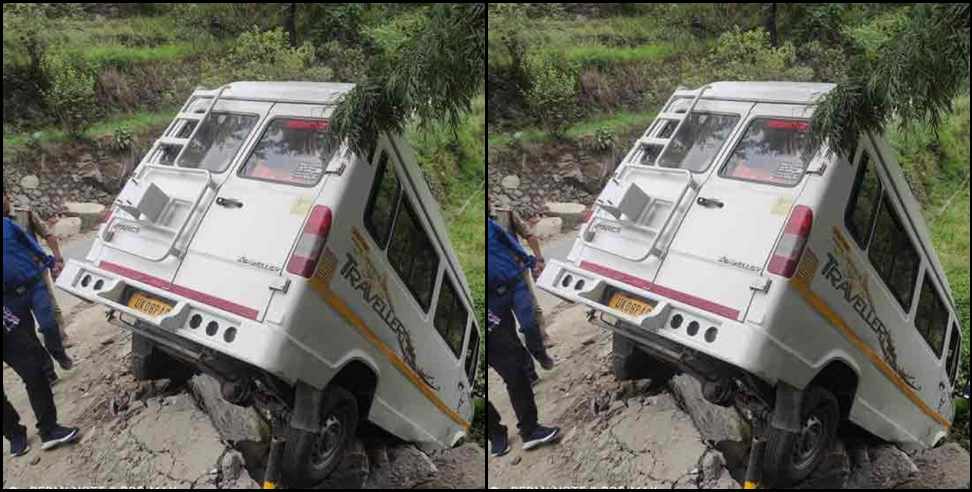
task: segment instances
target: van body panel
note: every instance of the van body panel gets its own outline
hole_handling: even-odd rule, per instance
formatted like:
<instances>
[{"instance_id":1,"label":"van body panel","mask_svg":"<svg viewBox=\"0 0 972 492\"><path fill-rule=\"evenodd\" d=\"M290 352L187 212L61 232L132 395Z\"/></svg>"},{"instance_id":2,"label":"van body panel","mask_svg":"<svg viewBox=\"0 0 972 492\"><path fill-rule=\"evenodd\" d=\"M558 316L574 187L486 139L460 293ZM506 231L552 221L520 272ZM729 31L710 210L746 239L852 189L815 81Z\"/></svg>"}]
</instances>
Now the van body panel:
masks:
<instances>
[{"instance_id":1,"label":"van body panel","mask_svg":"<svg viewBox=\"0 0 972 492\"><path fill-rule=\"evenodd\" d=\"M580 234L566 262L550 261L537 286L563 299L587 305L595 310L595 323L653 349L660 347L659 337L738 368L774 386L780 381L801 390L815 383L818 374L833 363L845 364L858 377L856 394L848 411L851 421L882 439L913 447L933 447L948 430L955 413L947 358L953 339L960 330L948 283L918 206L887 143L878 135L864 135L849 160L824 148L808 162L801 180L780 179L795 186L777 186L723 175L735 147L746 138L746 127L762 118L781 119L773 128L787 128L785 121L809 121L815 99L834 87L828 84L761 83L717 83L704 93L702 103L714 98L755 103L701 183L698 197L721 202L723 207L704 207L698 199L692 202L661 263L635 262L588 247L584 234L600 215L596 213ZM894 271L897 295L874 264L867 243L862 249L849 229L847 215L866 153L881 190L867 237L883 226L882 244L908 239L918 257L917 276L912 287L909 268ZM795 276L790 280L768 272L768 261L784 240L784 226L796 206L813 210L813 224ZM915 325L921 316L922 290L928 281L948 312L935 318L935 343L942 343L940 321L948 320L942 356L937 355ZM608 307L607 294L620 291L656 304L649 315L635 317ZM738 320L715 314L700 303L682 302L694 296L741 312ZM880 226L877 218L885 207L898 217L903 235L898 237L889 218ZM909 254L902 249L894 249L894 265ZM911 302L902 309L900 297L911 288ZM719 331L713 343L705 337L707 326ZM700 324L694 335L685 328L691 320ZM698 92L682 91L674 96L692 99ZM632 162L641 154L637 149L628 156Z\"/></svg>"}]
</instances>

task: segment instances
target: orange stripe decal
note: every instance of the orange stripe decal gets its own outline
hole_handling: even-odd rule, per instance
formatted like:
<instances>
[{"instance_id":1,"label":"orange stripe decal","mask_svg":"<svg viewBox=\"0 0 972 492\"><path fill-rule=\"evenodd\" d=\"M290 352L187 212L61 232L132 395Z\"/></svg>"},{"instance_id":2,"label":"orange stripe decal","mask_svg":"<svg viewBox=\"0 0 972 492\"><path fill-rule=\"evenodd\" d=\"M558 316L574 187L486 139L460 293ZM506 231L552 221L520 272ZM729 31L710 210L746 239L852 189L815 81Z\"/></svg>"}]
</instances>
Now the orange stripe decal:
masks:
<instances>
[{"instance_id":1,"label":"orange stripe decal","mask_svg":"<svg viewBox=\"0 0 972 492\"><path fill-rule=\"evenodd\" d=\"M319 275L315 275L310 281L312 287L333 309L358 330L360 334L364 337L383 353L387 359L441 411L467 432L471 426L465 419L441 400L434 390L424 383L418 374L405 363L392 349L387 346L341 298L336 295Z\"/></svg>"},{"instance_id":2,"label":"orange stripe decal","mask_svg":"<svg viewBox=\"0 0 972 492\"><path fill-rule=\"evenodd\" d=\"M804 300L816 311L827 320L854 346L870 360L874 366L914 404L926 415L949 430L952 425L949 421L926 404L918 394L908 386L898 373L885 362L883 358L871 349L865 341L856 334L853 330L824 300L811 290L807 273L812 268L815 272L816 257L808 251L804 256L804 262L791 284ZM812 278L812 273L808 276Z\"/></svg>"}]
</instances>

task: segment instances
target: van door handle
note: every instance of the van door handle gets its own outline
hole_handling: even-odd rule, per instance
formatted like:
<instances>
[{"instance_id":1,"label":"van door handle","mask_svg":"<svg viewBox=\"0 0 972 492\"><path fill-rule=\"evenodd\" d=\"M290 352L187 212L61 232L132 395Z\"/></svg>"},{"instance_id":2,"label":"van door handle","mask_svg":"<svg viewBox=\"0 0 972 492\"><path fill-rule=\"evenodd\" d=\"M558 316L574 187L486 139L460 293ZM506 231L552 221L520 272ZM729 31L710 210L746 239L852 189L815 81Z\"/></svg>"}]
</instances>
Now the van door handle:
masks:
<instances>
[{"instance_id":1,"label":"van door handle","mask_svg":"<svg viewBox=\"0 0 972 492\"><path fill-rule=\"evenodd\" d=\"M244 204L240 201L235 199L219 197L216 200L217 205L227 208L242 208Z\"/></svg>"},{"instance_id":2,"label":"van door handle","mask_svg":"<svg viewBox=\"0 0 972 492\"><path fill-rule=\"evenodd\" d=\"M698 205L708 208L722 208L726 205L722 201L715 199L710 199L699 197L697 201Z\"/></svg>"}]
</instances>

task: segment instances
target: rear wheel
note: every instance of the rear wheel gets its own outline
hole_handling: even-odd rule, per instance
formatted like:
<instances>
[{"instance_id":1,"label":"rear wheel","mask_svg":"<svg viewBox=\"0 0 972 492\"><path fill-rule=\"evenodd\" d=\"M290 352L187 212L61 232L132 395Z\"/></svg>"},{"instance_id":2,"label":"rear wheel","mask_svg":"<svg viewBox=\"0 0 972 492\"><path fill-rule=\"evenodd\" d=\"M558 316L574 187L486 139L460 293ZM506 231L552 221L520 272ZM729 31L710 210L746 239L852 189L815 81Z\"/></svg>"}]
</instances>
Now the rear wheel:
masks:
<instances>
[{"instance_id":1,"label":"rear wheel","mask_svg":"<svg viewBox=\"0 0 972 492\"><path fill-rule=\"evenodd\" d=\"M617 381L625 381L651 379L654 384L663 384L669 381L678 372L674 367L647 354L638 348L636 344L624 336L614 333L612 354L613 372Z\"/></svg>"},{"instance_id":2,"label":"rear wheel","mask_svg":"<svg viewBox=\"0 0 972 492\"><path fill-rule=\"evenodd\" d=\"M322 404L320 432L312 433L288 427L284 459L283 464L287 485L298 488L311 487L327 479L343 459L356 434L358 423L358 410L357 401L351 393L340 387L333 387L328 389Z\"/></svg>"},{"instance_id":3,"label":"rear wheel","mask_svg":"<svg viewBox=\"0 0 972 492\"><path fill-rule=\"evenodd\" d=\"M792 433L772 428L769 429L764 465L764 481L769 485L775 487L787 487L805 480L819 465L834 442L841 414L838 401L830 391L819 387L812 387L805 394L801 416L802 428L801 433Z\"/></svg>"},{"instance_id":4,"label":"rear wheel","mask_svg":"<svg viewBox=\"0 0 972 492\"><path fill-rule=\"evenodd\" d=\"M171 357L158 348L154 342L149 339L137 334L133 334L132 341L132 347L131 372L137 381L147 381L163 379L169 379L173 384L177 385L187 381L196 374L196 370L191 366Z\"/></svg>"}]
</instances>

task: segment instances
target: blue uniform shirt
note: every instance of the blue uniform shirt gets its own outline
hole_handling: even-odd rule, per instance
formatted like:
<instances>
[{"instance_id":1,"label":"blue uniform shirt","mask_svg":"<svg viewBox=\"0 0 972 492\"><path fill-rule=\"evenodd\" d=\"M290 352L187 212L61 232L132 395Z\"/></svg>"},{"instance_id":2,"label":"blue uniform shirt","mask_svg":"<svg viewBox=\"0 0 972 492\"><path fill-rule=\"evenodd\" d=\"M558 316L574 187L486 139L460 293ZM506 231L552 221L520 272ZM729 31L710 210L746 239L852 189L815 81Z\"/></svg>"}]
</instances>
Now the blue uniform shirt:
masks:
<instances>
[{"instance_id":1,"label":"blue uniform shirt","mask_svg":"<svg viewBox=\"0 0 972 492\"><path fill-rule=\"evenodd\" d=\"M38 278L45 267L49 267L53 262L53 258L46 254L37 243L10 219L5 217L3 221L3 266L4 290L17 288ZM44 267L38 264L39 259L44 261Z\"/></svg>"}]
</instances>

